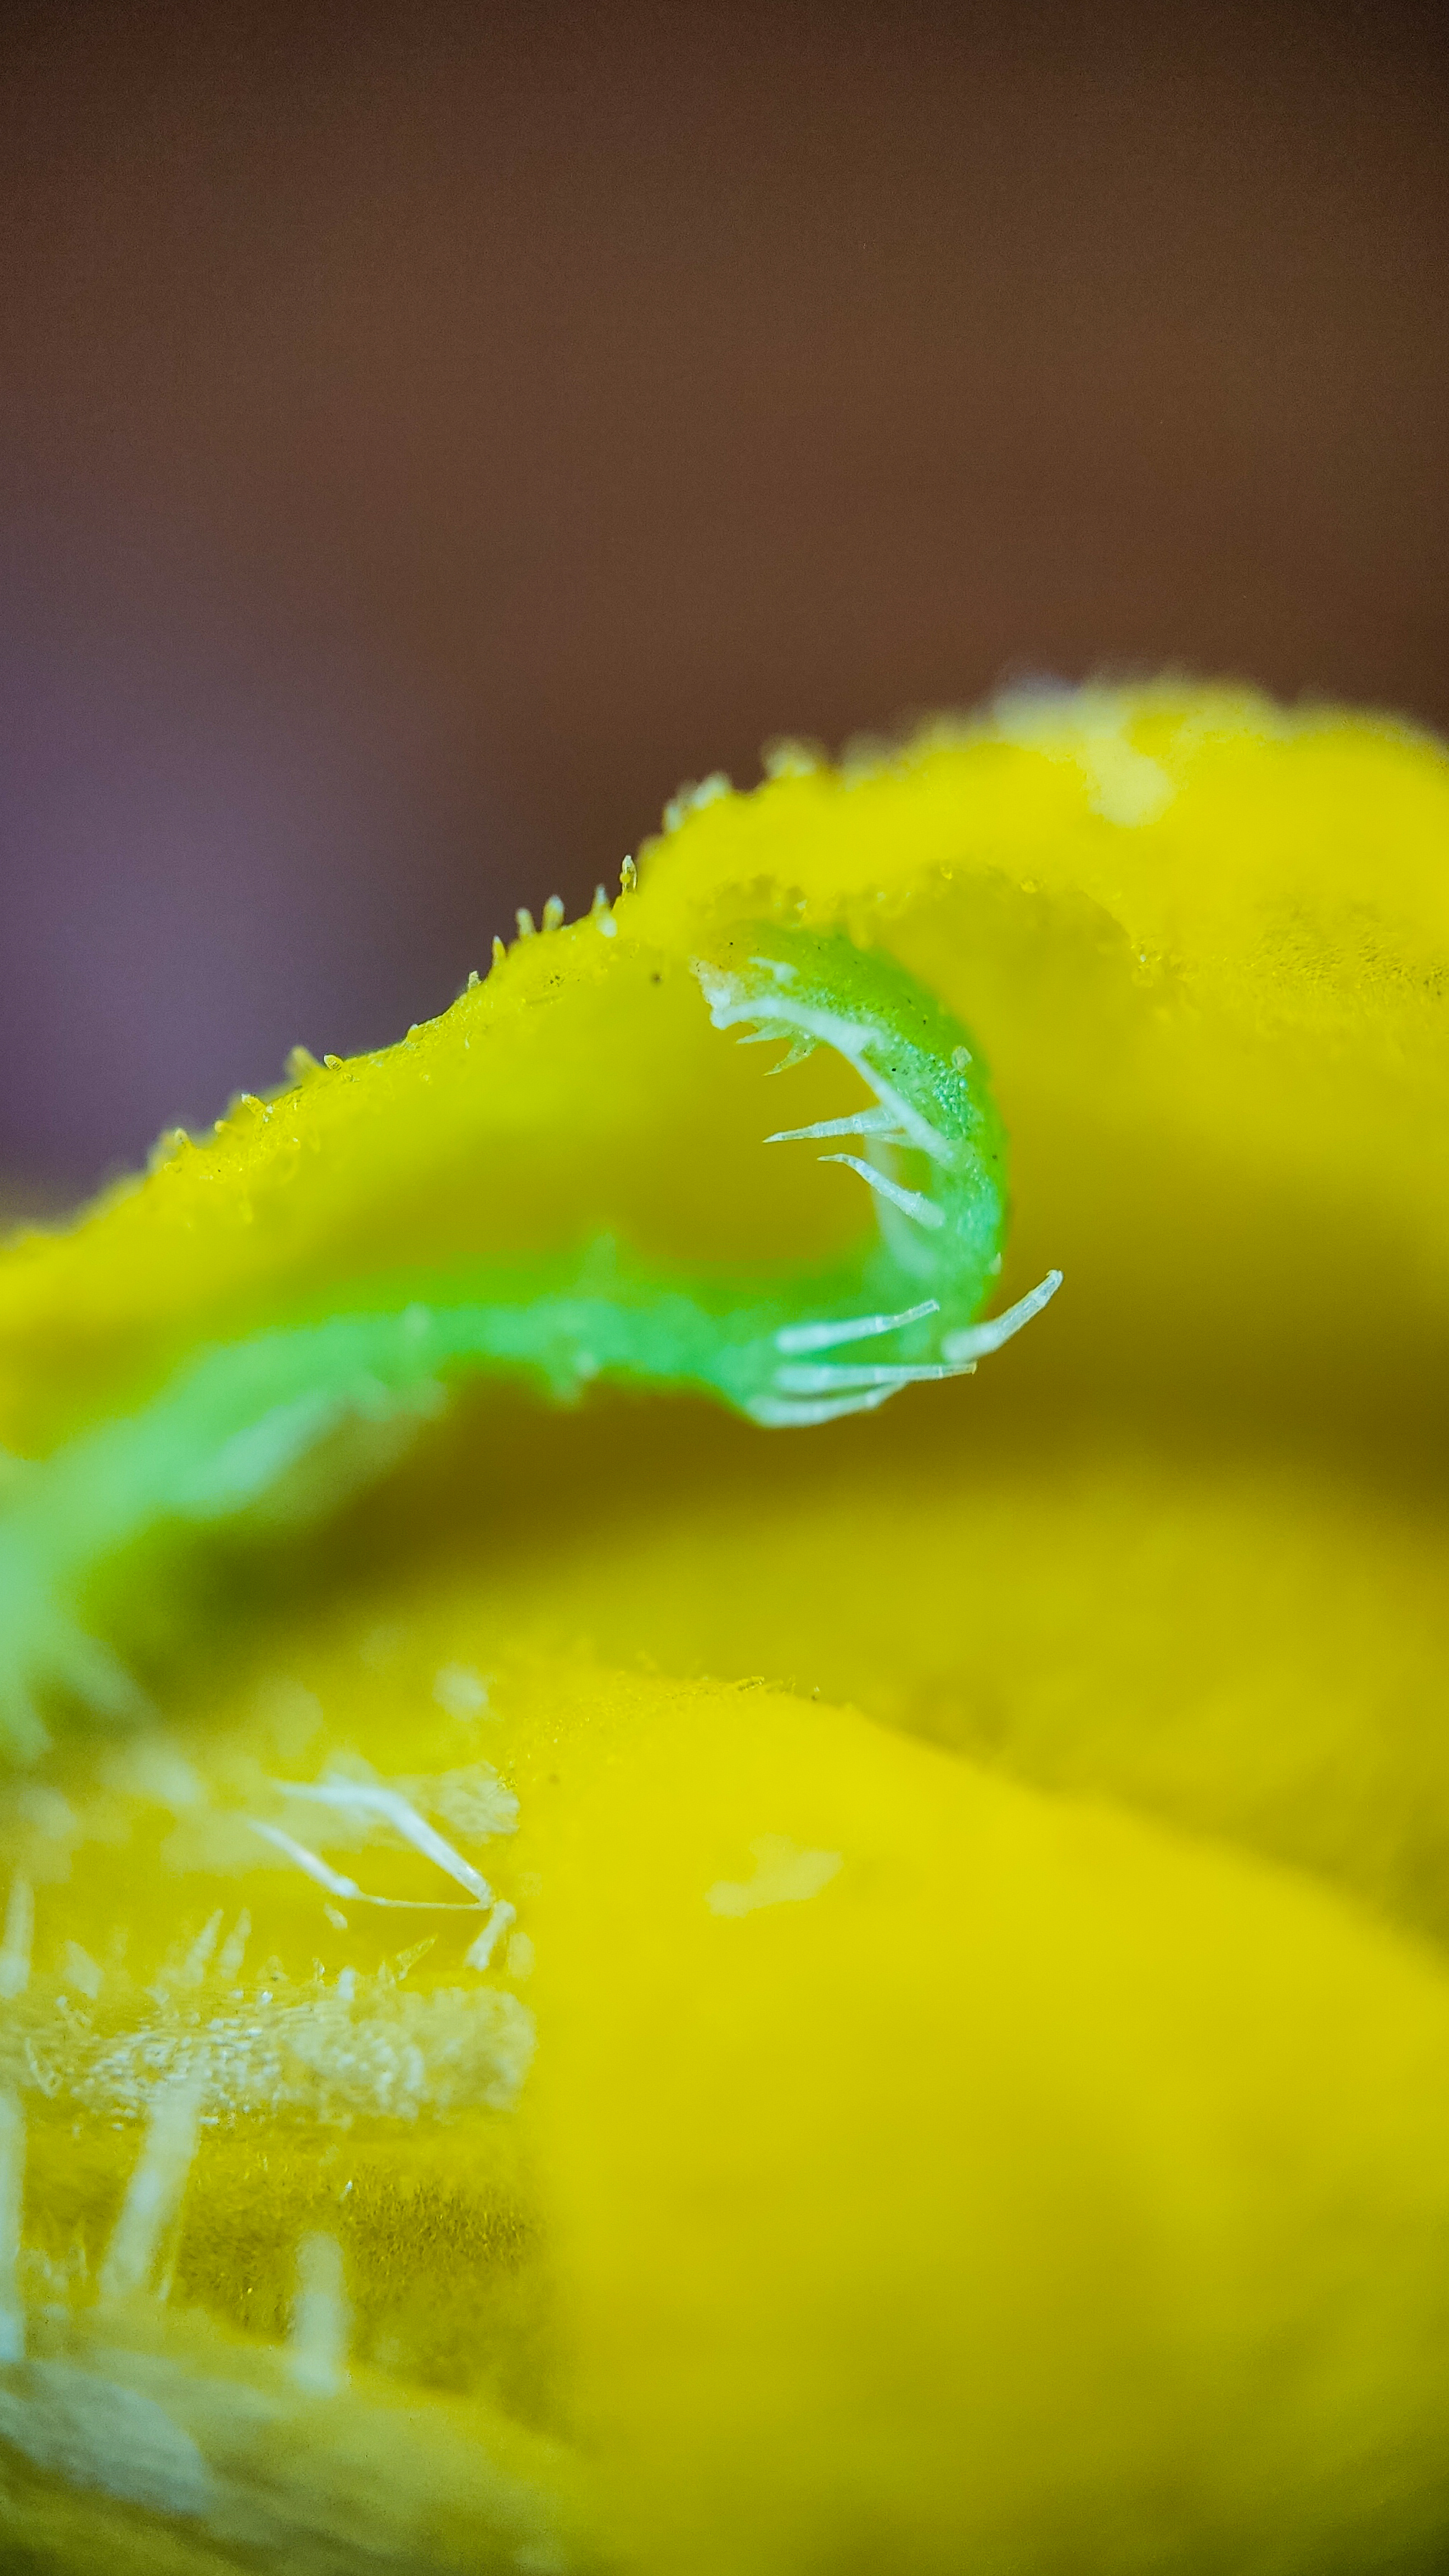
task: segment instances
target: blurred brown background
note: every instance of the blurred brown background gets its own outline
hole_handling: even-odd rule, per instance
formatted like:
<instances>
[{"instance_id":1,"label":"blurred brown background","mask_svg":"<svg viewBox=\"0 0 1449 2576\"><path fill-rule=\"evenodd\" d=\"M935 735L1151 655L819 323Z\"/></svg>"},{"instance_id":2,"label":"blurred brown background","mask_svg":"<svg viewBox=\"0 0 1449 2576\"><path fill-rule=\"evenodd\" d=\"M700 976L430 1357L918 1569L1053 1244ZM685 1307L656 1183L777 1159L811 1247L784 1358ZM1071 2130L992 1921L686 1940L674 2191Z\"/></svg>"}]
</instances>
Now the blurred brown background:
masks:
<instances>
[{"instance_id":1,"label":"blurred brown background","mask_svg":"<svg viewBox=\"0 0 1449 2576\"><path fill-rule=\"evenodd\" d=\"M513 6L55 7L0 20L0 1169L40 1190L78 1186L277 1073L293 1039L336 1051L383 1040L446 1002L520 902L582 901L650 827L678 780L721 765L747 781L770 734L843 736L1031 674L1185 667L1388 704L1448 726L1449 42L1429 8L1087 6Z\"/></svg>"}]
</instances>

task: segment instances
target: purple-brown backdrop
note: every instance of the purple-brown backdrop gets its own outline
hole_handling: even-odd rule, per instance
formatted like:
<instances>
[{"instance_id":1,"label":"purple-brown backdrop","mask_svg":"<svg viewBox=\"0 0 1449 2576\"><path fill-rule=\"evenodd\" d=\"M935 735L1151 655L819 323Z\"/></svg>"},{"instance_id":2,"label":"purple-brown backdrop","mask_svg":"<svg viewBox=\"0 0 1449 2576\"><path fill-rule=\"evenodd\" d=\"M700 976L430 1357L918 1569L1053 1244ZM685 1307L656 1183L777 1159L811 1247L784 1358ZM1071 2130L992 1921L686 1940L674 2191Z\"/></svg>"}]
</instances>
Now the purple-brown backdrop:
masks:
<instances>
[{"instance_id":1,"label":"purple-brown backdrop","mask_svg":"<svg viewBox=\"0 0 1449 2576\"><path fill-rule=\"evenodd\" d=\"M772 733L840 738L1028 673L1187 667L1387 704L1448 725L1449 48L1428 8L1279 5L1250 9L732 5L56 8L7 9L0 32L0 1174L73 1187L276 1075L291 1040L334 1051L382 1040L446 1002L520 902L581 901L650 827L678 779L721 766L745 780Z\"/></svg>"}]
</instances>

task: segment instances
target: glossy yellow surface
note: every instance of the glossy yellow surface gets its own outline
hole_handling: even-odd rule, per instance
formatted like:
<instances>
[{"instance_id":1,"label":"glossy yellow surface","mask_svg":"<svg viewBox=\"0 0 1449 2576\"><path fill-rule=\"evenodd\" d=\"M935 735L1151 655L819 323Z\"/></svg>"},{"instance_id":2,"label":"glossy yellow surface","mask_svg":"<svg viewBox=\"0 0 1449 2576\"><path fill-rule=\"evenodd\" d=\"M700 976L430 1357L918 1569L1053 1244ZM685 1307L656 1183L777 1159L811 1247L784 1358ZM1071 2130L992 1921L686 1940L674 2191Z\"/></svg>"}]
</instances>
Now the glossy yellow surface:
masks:
<instances>
[{"instance_id":1,"label":"glossy yellow surface","mask_svg":"<svg viewBox=\"0 0 1449 2576\"><path fill-rule=\"evenodd\" d=\"M812 1433L768 1434L687 1401L601 1394L574 1412L480 1389L324 1527L230 1545L188 1571L181 1598L132 1606L157 1717L137 1733L71 1732L4 1792L0 2097L24 2142L23 2240L0 2313L22 2321L26 2356L0 2369L0 2514L36 2564L127 2568L612 2567L638 2576L1355 2570L1439 2563L1449 2533L1449 1622L1444 1576L1449 769L1437 747L1367 719L1292 715L1228 694L1017 702L976 729L841 773L796 768L748 799L707 798L643 858L613 946L635 951L621 979L595 922L530 943L393 1057L315 1075L0 1272L15 1445L42 1445L222 1316L267 1313L281 1264L323 1301L418 1227L429 1260L484 1224L530 1250L598 1189L662 1245L698 1252L729 1226L810 1246L835 1225L832 1178L759 1152L759 1056L722 1054L682 969L721 920L841 921L882 940L980 1036L1012 1140L1016 1227L1003 1296L1057 1261L1067 1284L1052 1310L978 1378ZM514 1912L469 1966L486 1915L365 1794L389 1785ZM769 1085L770 1122L830 1114L833 1076L813 1062ZM390 1909L351 1902L256 1830L287 1834ZM485 1039L501 1071L481 1096L461 1074Z\"/></svg>"}]
</instances>

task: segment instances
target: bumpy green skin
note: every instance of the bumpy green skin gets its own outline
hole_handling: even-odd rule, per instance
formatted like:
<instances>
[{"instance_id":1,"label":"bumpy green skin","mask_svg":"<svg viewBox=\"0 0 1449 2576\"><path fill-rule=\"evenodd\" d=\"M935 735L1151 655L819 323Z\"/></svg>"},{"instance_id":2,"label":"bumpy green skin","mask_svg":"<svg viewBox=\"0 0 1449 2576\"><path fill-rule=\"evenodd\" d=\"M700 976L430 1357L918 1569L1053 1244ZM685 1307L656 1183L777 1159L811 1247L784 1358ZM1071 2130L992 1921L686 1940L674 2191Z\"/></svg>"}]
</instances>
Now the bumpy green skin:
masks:
<instances>
[{"instance_id":1,"label":"bumpy green skin","mask_svg":"<svg viewBox=\"0 0 1449 2576\"><path fill-rule=\"evenodd\" d=\"M295 1501L312 1465L315 1508L329 1480L394 1451L399 1430L442 1407L451 1385L487 1370L531 1376L559 1400L602 1378L708 1393L767 1427L804 1427L878 1406L907 1384L968 1373L1048 1300L1058 1273L992 1324L973 1324L1000 1264L1006 1211L1004 1131L964 1031L892 961L843 939L768 928L740 937L727 956L694 969L716 1028L791 1046L786 1062L825 1044L854 1065L876 1098L864 1114L769 1138L769 1145L819 1141L830 1158L848 1161L873 1192L879 1224L853 1262L807 1273L659 1275L595 1246L567 1265L409 1282L407 1302L360 1280L356 1297L331 1315L200 1348L140 1411L102 1421L46 1460L18 1469L0 1525L0 1744L22 1758L45 1743L42 1707L58 1694L111 1717L139 1713L145 1704L122 1664L83 1624L86 1596L110 1564L143 1541Z\"/></svg>"}]
</instances>

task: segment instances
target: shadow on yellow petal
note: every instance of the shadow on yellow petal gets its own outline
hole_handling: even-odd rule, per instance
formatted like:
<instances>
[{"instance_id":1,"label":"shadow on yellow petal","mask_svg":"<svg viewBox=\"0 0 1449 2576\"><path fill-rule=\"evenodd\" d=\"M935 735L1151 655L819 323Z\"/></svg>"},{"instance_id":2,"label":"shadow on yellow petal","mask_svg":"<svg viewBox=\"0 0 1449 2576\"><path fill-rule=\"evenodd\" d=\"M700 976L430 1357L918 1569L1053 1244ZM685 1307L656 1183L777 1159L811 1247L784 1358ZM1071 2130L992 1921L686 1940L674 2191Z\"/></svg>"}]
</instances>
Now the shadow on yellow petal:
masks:
<instances>
[{"instance_id":1,"label":"shadow on yellow petal","mask_svg":"<svg viewBox=\"0 0 1449 2576\"><path fill-rule=\"evenodd\" d=\"M569 2297L580 2439L597 2456L628 2562L653 2568L1006 2567L1281 2563L1286 2539L1305 2566L1357 2566L1392 2533L1398 2549L1425 2543L1442 2508L1441 2377L1449 2291L1438 2256L1449 2205L1449 1991L1437 1961L1298 1881L1088 1804L1045 1799L834 1710L765 1693L602 1679L538 1778L538 2011L553 2036L533 2102ZM763 1903L719 1907L768 1834Z\"/></svg>"}]
</instances>

